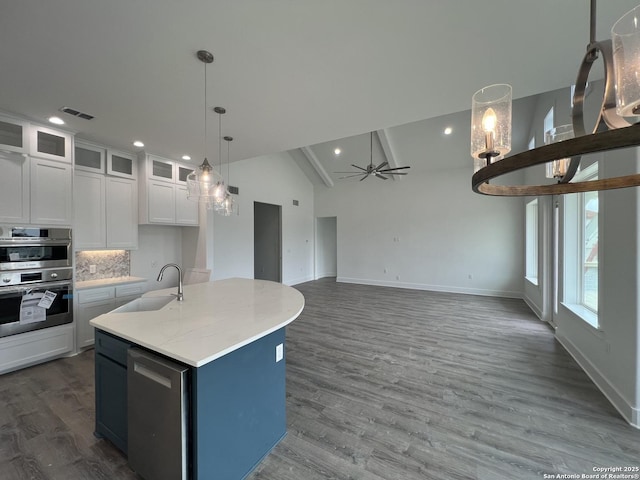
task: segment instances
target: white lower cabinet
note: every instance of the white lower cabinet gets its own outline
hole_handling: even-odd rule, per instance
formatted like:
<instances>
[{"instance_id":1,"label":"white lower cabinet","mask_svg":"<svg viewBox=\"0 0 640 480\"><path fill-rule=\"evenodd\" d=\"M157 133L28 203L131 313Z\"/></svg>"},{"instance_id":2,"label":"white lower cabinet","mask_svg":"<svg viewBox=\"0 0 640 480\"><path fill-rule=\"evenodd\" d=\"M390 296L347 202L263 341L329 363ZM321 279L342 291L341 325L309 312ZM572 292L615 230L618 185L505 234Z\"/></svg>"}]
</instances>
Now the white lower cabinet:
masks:
<instances>
[{"instance_id":1,"label":"white lower cabinet","mask_svg":"<svg viewBox=\"0 0 640 480\"><path fill-rule=\"evenodd\" d=\"M77 290L76 327L76 341L77 349L82 349L94 345L95 329L89 323L91 319L108 312L139 297L145 292L146 282L136 282L136 283Z\"/></svg>"},{"instance_id":2,"label":"white lower cabinet","mask_svg":"<svg viewBox=\"0 0 640 480\"><path fill-rule=\"evenodd\" d=\"M61 326L43 329L2 338L0 338L0 374L9 372L46 361L73 352L73 329L71 324Z\"/></svg>"}]
</instances>

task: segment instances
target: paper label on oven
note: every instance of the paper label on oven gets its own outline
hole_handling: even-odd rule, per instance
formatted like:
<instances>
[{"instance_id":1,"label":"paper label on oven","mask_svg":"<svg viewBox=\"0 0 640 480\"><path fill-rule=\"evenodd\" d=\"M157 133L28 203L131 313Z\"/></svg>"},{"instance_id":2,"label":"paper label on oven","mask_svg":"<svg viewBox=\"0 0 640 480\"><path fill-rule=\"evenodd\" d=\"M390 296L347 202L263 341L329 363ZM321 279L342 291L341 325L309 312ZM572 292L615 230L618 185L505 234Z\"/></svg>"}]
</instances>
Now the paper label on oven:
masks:
<instances>
[{"instance_id":1,"label":"paper label on oven","mask_svg":"<svg viewBox=\"0 0 640 480\"><path fill-rule=\"evenodd\" d=\"M20 254L16 252L13 252L9 253L9 260L12 261L19 261L20 259Z\"/></svg>"},{"instance_id":2,"label":"paper label on oven","mask_svg":"<svg viewBox=\"0 0 640 480\"><path fill-rule=\"evenodd\" d=\"M39 322L46 320L46 309L38 306L38 304L44 296L44 293L32 293L23 295L20 310L20 324L27 324Z\"/></svg>"},{"instance_id":3,"label":"paper label on oven","mask_svg":"<svg viewBox=\"0 0 640 480\"><path fill-rule=\"evenodd\" d=\"M48 290L46 290L43 295L42 299L39 302L37 306L42 308L49 309L53 303L57 295L57 294Z\"/></svg>"}]
</instances>

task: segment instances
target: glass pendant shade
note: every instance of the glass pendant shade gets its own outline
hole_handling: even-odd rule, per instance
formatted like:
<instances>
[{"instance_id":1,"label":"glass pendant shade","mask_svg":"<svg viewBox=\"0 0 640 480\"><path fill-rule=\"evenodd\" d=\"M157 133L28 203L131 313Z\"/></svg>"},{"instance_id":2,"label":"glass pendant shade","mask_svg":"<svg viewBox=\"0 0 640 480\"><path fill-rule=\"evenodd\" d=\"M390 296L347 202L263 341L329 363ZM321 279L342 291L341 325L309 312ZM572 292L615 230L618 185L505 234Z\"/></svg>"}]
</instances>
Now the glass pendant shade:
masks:
<instances>
[{"instance_id":1,"label":"glass pendant shade","mask_svg":"<svg viewBox=\"0 0 640 480\"><path fill-rule=\"evenodd\" d=\"M511 149L512 90L511 86L507 84L490 85L478 91L473 95L472 102L471 138L471 155L474 159L474 172L486 165L488 158L492 162L503 158Z\"/></svg>"},{"instance_id":2,"label":"glass pendant shade","mask_svg":"<svg viewBox=\"0 0 640 480\"><path fill-rule=\"evenodd\" d=\"M563 141L574 137L573 124L566 124L551 129L545 132L545 144L550 144ZM566 175L570 162L570 157L561 159L546 163L546 177L560 179Z\"/></svg>"},{"instance_id":3,"label":"glass pendant shade","mask_svg":"<svg viewBox=\"0 0 640 480\"><path fill-rule=\"evenodd\" d=\"M613 60L615 74L616 110L619 116L640 116L640 5L619 19L612 28Z\"/></svg>"},{"instance_id":4,"label":"glass pendant shade","mask_svg":"<svg viewBox=\"0 0 640 480\"><path fill-rule=\"evenodd\" d=\"M223 201L219 210L217 210L221 215L225 216L229 216L235 213L236 207L234 196L228 192L227 193Z\"/></svg>"},{"instance_id":5,"label":"glass pendant shade","mask_svg":"<svg viewBox=\"0 0 640 480\"><path fill-rule=\"evenodd\" d=\"M208 202L212 194L212 191L215 185L223 179L218 172L209 164L206 158L201 165L187 176L187 190L188 188L187 198L193 201Z\"/></svg>"},{"instance_id":6,"label":"glass pendant shade","mask_svg":"<svg viewBox=\"0 0 640 480\"><path fill-rule=\"evenodd\" d=\"M210 193L211 191L211 200L215 209L218 210L222 205L227 193L227 189L223 178L220 176L212 187Z\"/></svg>"}]
</instances>

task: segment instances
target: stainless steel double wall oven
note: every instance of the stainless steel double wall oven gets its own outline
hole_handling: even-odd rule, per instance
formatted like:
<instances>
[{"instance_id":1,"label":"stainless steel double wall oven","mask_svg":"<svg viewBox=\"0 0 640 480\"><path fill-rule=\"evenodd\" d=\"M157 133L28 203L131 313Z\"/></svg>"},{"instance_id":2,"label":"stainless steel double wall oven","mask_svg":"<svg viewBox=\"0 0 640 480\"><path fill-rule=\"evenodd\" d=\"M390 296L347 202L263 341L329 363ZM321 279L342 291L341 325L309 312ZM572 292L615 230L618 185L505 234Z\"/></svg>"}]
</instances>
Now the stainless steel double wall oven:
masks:
<instances>
[{"instance_id":1,"label":"stainless steel double wall oven","mask_svg":"<svg viewBox=\"0 0 640 480\"><path fill-rule=\"evenodd\" d=\"M60 228L21 227L0 225L0 337L71 323L73 319L73 306L72 233L70 228Z\"/></svg>"}]
</instances>

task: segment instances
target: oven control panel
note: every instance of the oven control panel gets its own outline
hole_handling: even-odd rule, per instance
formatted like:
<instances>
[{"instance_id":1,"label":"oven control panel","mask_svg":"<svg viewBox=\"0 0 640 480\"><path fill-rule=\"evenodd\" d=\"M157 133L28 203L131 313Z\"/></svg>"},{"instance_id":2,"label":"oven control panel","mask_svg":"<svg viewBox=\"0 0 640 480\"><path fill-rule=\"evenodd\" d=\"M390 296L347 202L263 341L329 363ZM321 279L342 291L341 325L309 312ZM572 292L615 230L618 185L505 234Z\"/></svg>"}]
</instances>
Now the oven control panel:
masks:
<instances>
[{"instance_id":1,"label":"oven control panel","mask_svg":"<svg viewBox=\"0 0 640 480\"><path fill-rule=\"evenodd\" d=\"M5 286L23 285L36 283L60 281L65 280L71 280L73 273L71 268L62 268L58 269L49 269L25 270L10 272L0 272L0 287Z\"/></svg>"}]
</instances>

